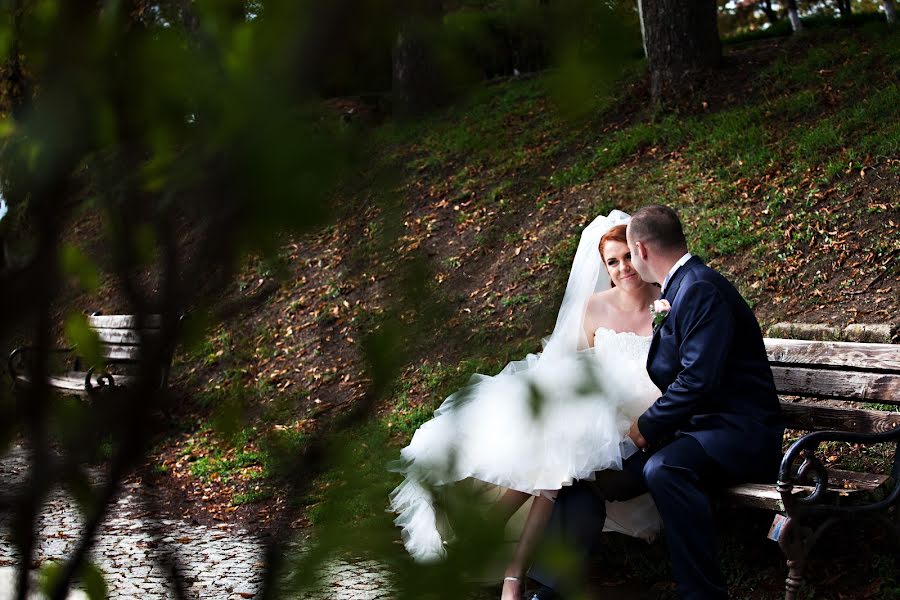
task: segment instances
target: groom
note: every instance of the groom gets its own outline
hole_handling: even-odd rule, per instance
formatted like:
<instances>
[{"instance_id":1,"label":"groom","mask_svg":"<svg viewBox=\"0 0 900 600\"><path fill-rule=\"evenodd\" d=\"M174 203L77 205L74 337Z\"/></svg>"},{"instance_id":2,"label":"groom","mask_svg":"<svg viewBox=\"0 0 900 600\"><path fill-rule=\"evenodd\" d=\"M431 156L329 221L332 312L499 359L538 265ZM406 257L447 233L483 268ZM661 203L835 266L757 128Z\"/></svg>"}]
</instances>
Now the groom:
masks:
<instances>
[{"instance_id":1,"label":"groom","mask_svg":"<svg viewBox=\"0 0 900 600\"><path fill-rule=\"evenodd\" d=\"M655 328L646 366L650 377L663 393L633 426L628 436L641 450L624 461L623 470L598 473L596 482L581 482L560 492L547 533L565 542L586 558L602 530L605 517L605 501L624 500L649 490L661 515L679 597L684 600L727 600L726 583L719 568L709 492L743 482L774 480L780 463L783 423L760 329L754 314L734 287L723 277L688 252L682 226L675 212L666 206L650 205L635 212L625 232L633 266L645 281L661 283L662 297L672 307ZM556 597L554 577L538 563L529 574L545 586L534 597L539 599Z\"/></svg>"}]
</instances>

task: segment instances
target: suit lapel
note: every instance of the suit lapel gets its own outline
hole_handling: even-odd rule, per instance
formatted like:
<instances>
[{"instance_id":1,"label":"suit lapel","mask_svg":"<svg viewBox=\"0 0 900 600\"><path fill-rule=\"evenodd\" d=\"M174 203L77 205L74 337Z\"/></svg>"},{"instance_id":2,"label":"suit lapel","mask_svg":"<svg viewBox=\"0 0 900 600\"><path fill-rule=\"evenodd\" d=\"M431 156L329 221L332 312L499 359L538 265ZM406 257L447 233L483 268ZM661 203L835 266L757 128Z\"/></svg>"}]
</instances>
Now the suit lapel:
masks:
<instances>
[{"instance_id":1,"label":"suit lapel","mask_svg":"<svg viewBox=\"0 0 900 600\"><path fill-rule=\"evenodd\" d=\"M687 272L696 265L703 263L697 257L693 256L678 269L673 276L669 284L663 297L664 298L669 301L670 305L673 304L681 284Z\"/></svg>"},{"instance_id":2,"label":"suit lapel","mask_svg":"<svg viewBox=\"0 0 900 600\"><path fill-rule=\"evenodd\" d=\"M703 263L697 257L693 256L678 269L673 276L662 298L668 300L671 306L674 311L674 302L681 284L687 272L696 265ZM653 330L653 335L648 355L648 365L651 363L659 342L659 332L665 323L663 322Z\"/></svg>"}]
</instances>

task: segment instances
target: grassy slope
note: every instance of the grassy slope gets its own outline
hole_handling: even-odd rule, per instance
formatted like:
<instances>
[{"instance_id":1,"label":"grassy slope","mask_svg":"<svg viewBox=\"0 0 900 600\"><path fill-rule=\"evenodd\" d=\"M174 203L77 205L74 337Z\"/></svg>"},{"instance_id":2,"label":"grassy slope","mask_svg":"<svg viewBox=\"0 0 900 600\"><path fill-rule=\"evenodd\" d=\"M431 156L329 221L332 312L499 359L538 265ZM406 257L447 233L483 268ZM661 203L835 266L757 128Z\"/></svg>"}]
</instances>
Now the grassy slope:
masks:
<instances>
[{"instance_id":1,"label":"grassy slope","mask_svg":"<svg viewBox=\"0 0 900 600\"><path fill-rule=\"evenodd\" d=\"M384 475L384 465L441 400L475 371L494 372L509 359L539 348L539 338L549 332L579 230L594 215L614 207L630 210L650 201L670 204L682 213L693 251L733 278L764 324L782 320L821 322L897 322L900 285L897 256L900 251L900 123L895 115L900 102L900 38L878 23L851 30L831 30L796 39L764 40L726 48L726 65L682 114L660 117L650 114L643 67L635 65L612 95L597 97L588 117L567 120L556 109L543 77L487 85L461 104L410 127L388 123L373 130L370 151L381 155L394 201L379 192L383 174L365 173L362 184L347 185L346 196L358 210L318 237L286 245L280 267L287 274L279 291L258 311L217 327L204 344L179 358L177 387L197 400L202 418L176 443L160 450L164 469L196 499L203 495L214 500L213 511L251 514L258 499L274 507L287 500L263 481L276 469L273 457L296 451L310 432L363 396L370 379L359 342L399 296L404 273L415 283L426 279L442 301L434 314L414 303L404 305L406 322L431 322L401 366L403 374L380 405L379 415L346 434L338 444L352 468L335 467L299 503L311 505L300 521L387 525L383 498L396 481ZM766 558L747 563L747 549L731 541L725 550L727 569L740 597L767 598L762 589L777 590L783 575L774 546L761 546ZM869 556L867 569L851 578L869 587L856 598L898 597L897 561L889 556ZM640 573L665 593L666 572L646 563L665 558L659 546L647 551L623 541L628 550L614 561L623 573ZM249 263L240 289L249 291L272 274L272 265ZM828 593L848 593L851 561L820 568L842 576ZM232 423L236 435L229 441L215 442L214 423ZM234 421L236 414L250 415L249 424Z\"/></svg>"}]
</instances>

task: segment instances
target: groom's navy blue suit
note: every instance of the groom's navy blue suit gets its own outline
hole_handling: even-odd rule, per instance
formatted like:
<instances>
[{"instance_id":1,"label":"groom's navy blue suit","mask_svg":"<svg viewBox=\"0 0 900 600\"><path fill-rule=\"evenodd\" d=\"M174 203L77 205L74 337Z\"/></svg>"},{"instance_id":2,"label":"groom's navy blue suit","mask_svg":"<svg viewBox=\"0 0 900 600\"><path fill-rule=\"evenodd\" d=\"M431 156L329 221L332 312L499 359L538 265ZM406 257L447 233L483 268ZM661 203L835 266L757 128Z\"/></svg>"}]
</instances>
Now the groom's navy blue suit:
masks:
<instances>
[{"instance_id":1,"label":"groom's navy blue suit","mask_svg":"<svg viewBox=\"0 0 900 600\"><path fill-rule=\"evenodd\" d=\"M663 394L638 420L638 428L649 444L647 451L637 453L624 462L623 471L598 473L597 481L580 483L560 491L547 533L570 544L586 556L602 530L605 513L605 500L623 500L649 490L661 514L680 598L690 600L728 599L725 582L719 569L708 492L741 482L774 480L780 461L783 423L759 325L743 298L725 278L693 257L675 271L662 296L671 303L671 312L654 332L647 363L648 374ZM554 588L555 578L538 563L529 574L539 581Z\"/></svg>"}]
</instances>

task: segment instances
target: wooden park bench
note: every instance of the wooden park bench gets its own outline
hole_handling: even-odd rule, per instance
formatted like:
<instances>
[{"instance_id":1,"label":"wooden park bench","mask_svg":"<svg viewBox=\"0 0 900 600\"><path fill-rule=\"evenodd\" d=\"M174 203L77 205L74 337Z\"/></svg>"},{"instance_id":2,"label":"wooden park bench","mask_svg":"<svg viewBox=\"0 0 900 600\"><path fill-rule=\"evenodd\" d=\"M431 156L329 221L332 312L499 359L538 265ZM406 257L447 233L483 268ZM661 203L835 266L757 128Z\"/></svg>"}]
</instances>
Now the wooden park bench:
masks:
<instances>
[{"instance_id":1,"label":"wooden park bench","mask_svg":"<svg viewBox=\"0 0 900 600\"><path fill-rule=\"evenodd\" d=\"M75 348L52 348L50 353L62 357L65 368L48 374L46 382L50 389L61 394L88 397L109 389L125 389L135 386L139 381L138 370L141 359L145 357L150 344L160 341L162 315L147 315L140 319L135 315L103 315L95 313L88 317L88 324L97 335L100 343L100 355L103 360L102 369L95 365L84 365ZM8 365L14 388L25 389L33 385L31 370L28 365L33 358L36 347L23 346L15 349L10 355ZM159 372L153 375L154 384L161 389L166 387L174 348L158 348L161 359L153 368Z\"/></svg>"},{"instance_id":2,"label":"wooden park bench","mask_svg":"<svg viewBox=\"0 0 900 600\"><path fill-rule=\"evenodd\" d=\"M900 414L890 409L900 404L900 345L869 343L815 341L767 338L765 343L788 428L806 433L790 445L783 458L777 484L746 484L727 489L724 500L733 505L770 509L778 513L771 534L787 557L786 600L794 600L802 583L809 551L825 530L842 519L869 517L884 519L900 537L900 517L894 513L892 522L889 510L900 505ZM893 445L893 463L889 473L880 473L829 469L816 452L825 442L845 442L863 444L888 443Z\"/></svg>"}]
</instances>

